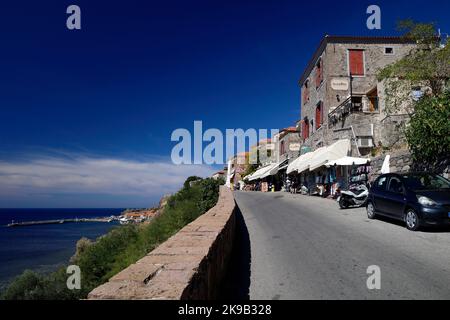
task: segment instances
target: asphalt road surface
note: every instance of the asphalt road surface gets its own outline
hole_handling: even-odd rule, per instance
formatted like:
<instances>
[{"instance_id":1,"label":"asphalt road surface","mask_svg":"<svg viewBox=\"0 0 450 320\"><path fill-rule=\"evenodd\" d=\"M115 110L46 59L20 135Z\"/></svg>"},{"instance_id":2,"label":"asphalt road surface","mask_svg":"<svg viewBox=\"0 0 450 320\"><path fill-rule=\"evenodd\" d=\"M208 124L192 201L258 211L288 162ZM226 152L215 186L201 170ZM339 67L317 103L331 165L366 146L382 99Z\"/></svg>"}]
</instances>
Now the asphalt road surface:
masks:
<instances>
[{"instance_id":1,"label":"asphalt road surface","mask_svg":"<svg viewBox=\"0 0 450 320\"><path fill-rule=\"evenodd\" d=\"M408 231L401 223L386 219L369 220L363 208L340 210L336 201L312 197L282 193L235 192L235 198L242 214L249 240L249 275L248 294L250 299L274 300L281 299L450 299L450 233L448 229L427 230L419 232ZM374 265L380 268L381 289L368 290L367 281L371 274L367 274L367 268Z\"/></svg>"}]
</instances>

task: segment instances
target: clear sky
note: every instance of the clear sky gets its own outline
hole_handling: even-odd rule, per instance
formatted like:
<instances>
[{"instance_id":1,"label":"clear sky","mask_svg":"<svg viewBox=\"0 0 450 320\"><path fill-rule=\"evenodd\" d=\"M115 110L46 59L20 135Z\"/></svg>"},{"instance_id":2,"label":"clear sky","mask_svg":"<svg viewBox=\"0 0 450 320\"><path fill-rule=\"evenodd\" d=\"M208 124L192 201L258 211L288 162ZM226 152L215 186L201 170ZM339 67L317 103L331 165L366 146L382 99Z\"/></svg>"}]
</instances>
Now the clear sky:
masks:
<instances>
[{"instance_id":1,"label":"clear sky","mask_svg":"<svg viewBox=\"0 0 450 320\"><path fill-rule=\"evenodd\" d=\"M172 130L179 128L193 129L193 120L202 120L204 128L283 128L294 124L300 113L300 94L297 82L309 59L324 35L396 35L395 25L398 20L408 18L426 22L434 21L444 32L450 32L450 2L444 0L360 1L243 1L167 1L84 1L3 1L0 7L0 186L0 207L128 207L151 206L162 194L177 190L186 177L193 174L207 176L218 167L198 166L174 166L170 160ZM372 4L380 5L382 14L382 30L372 31L366 28L366 8ZM66 9L71 3L81 7L82 30L72 31L66 28Z\"/></svg>"}]
</instances>

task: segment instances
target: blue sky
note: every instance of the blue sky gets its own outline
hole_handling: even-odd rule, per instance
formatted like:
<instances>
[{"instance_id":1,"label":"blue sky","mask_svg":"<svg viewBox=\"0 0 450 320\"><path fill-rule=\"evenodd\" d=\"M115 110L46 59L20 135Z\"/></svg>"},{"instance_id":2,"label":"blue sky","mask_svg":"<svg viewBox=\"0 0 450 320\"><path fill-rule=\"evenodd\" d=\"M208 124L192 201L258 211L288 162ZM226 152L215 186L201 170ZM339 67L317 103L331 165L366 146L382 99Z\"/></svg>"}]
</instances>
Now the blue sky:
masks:
<instances>
[{"instance_id":1,"label":"blue sky","mask_svg":"<svg viewBox=\"0 0 450 320\"><path fill-rule=\"evenodd\" d=\"M324 1L320 2L286 1L67 1L11 1L0 5L0 29L2 35L0 57L0 207L114 207L151 206L161 195L178 189L184 179L191 174L207 175L218 168L205 166L173 166L170 161L172 131L178 128L193 129L193 120L202 120L204 128L282 128L292 125L300 116L300 95L297 82L310 57L324 35L395 35L396 20L408 18L426 22L433 21L445 32L450 32L450 3L446 1L373 1ZM380 5L382 12L382 31L371 31L366 28L366 8L372 4ZM66 7L76 3L82 11L82 30L72 32L66 28Z\"/></svg>"}]
</instances>

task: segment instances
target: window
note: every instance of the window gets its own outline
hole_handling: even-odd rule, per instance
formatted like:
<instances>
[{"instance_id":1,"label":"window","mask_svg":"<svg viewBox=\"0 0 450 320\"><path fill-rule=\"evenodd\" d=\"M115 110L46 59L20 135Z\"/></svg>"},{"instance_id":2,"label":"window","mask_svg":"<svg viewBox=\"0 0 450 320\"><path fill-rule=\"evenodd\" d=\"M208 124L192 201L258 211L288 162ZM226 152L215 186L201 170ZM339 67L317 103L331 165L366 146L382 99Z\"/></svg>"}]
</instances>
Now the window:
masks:
<instances>
[{"instance_id":1,"label":"window","mask_svg":"<svg viewBox=\"0 0 450 320\"><path fill-rule=\"evenodd\" d=\"M304 85L303 92L303 104L306 104L309 100L309 80L307 80Z\"/></svg>"},{"instance_id":2,"label":"window","mask_svg":"<svg viewBox=\"0 0 450 320\"><path fill-rule=\"evenodd\" d=\"M388 191L394 193L403 193L404 191L403 185L400 179L396 177L391 177L390 181L389 182Z\"/></svg>"},{"instance_id":3,"label":"window","mask_svg":"<svg viewBox=\"0 0 450 320\"><path fill-rule=\"evenodd\" d=\"M394 53L394 48L392 47L385 47L384 50L384 54L387 55L394 55L395 51Z\"/></svg>"},{"instance_id":4,"label":"window","mask_svg":"<svg viewBox=\"0 0 450 320\"><path fill-rule=\"evenodd\" d=\"M402 177L406 180L406 185L411 189L415 191L424 190L450 190L450 181L444 178L437 175L428 174L424 173L422 174L410 174Z\"/></svg>"},{"instance_id":5,"label":"window","mask_svg":"<svg viewBox=\"0 0 450 320\"><path fill-rule=\"evenodd\" d=\"M320 128L322 126L323 122L323 102L321 101L317 104L316 109L315 116L316 130Z\"/></svg>"},{"instance_id":6,"label":"window","mask_svg":"<svg viewBox=\"0 0 450 320\"><path fill-rule=\"evenodd\" d=\"M376 183L376 188L381 190L385 190L386 187L387 177L381 177L381 179L380 177Z\"/></svg>"},{"instance_id":7,"label":"window","mask_svg":"<svg viewBox=\"0 0 450 320\"><path fill-rule=\"evenodd\" d=\"M316 65L316 89L319 88L323 80L323 63L321 58L320 58Z\"/></svg>"},{"instance_id":8,"label":"window","mask_svg":"<svg viewBox=\"0 0 450 320\"><path fill-rule=\"evenodd\" d=\"M305 117L304 121L302 123L302 138L305 140L309 138L309 121L307 117Z\"/></svg>"},{"instance_id":9,"label":"window","mask_svg":"<svg viewBox=\"0 0 450 320\"><path fill-rule=\"evenodd\" d=\"M280 154L283 155L286 153L285 148L285 141L283 141L285 140L281 141L280 146Z\"/></svg>"},{"instance_id":10,"label":"window","mask_svg":"<svg viewBox=\"0 0 450 320\"><path fill-rule=\"evenodd\" d=\"M349 74L352 76L363 76L365 75L364 64L364 51L362 50L349 50Z\"/></svg>"}]
</instances>

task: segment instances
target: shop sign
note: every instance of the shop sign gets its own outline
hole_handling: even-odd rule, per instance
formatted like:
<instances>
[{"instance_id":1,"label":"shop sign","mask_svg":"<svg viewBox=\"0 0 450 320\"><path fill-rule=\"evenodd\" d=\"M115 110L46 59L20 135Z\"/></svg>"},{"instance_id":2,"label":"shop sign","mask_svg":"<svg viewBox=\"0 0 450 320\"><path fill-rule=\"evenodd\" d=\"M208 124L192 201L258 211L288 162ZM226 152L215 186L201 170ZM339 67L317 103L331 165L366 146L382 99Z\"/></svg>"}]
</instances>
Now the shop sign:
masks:
<instances>
[{"instance_id":1,"label":"shop sign","mask_svg":"<svg viewBox=\"0 0 450 320\"><path fill-rule=\"evenodd\" d=\"M293 143L289 145L289 146L290 151L297 152L295 151L300 151L301 146L300 143Z\"/></svg>"},{"instance_id":2,"label":"shop sign","mask_svg":"<svg viewBox=\"0 0 450 320\"><path fill-rule=\"evenodd\" d=\"M333 90L338 91L347 91L349 88L349 81L348 79L340 78L336 78L331 80L331 86Z\"/></svg>"}]
</instances>

